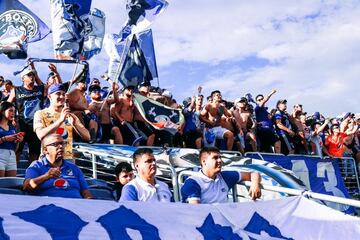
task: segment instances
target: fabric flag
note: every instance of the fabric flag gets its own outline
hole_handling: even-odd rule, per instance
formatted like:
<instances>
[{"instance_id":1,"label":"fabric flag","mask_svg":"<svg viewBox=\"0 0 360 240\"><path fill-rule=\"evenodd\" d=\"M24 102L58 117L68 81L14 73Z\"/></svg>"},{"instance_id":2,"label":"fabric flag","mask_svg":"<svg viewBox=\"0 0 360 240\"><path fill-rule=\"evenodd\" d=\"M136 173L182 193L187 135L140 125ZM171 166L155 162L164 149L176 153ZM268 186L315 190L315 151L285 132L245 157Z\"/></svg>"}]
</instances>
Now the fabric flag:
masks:
<instances>
[{"instance_id":1,"label":"fabric flag","mask_svg":"<svg viewBox=\"0 0 360 240\"><path fill-rule=\"evenodd\" d=\"M158 78L158 74L157 69L155 54L153 39L152 31L151 29L138 33L138 40L140 47L142 50L144 54L147 63L153 78Z\"/></svg>"},{"instance_id":2,"label":"fabric flag","mask_svg":"<svg viewBox=\"0 0 360 240\"><path fill-rule=\"evenodd\" d=\"M182 113L181 109L177 109L171 108L156 101L135 93L134 95L135 99L134 103L143 118L150 124L155 128L161 130L166 130L172 134L176 133L178 128L184 123L184 117Z\"/></svg>"},{"instance_id":3,"label":"fabric flag","mask_svg":"<svg viewBox=\"0 0 360 240\"><path fill-rule=\"evenodd\" d=\"M58 59L72 59L72 58L84 60L90 59L95 54L100 52L105 31L105 15L102 11L95 9L90 11L91 4L91 0L51 0L51 14L53 30L53 37L55 56Z\"/></svg>"},{"instance_id":4,"label":"fabric flag","mask_svg":"<svg viewBox=\"0 0 360 240\"><path fill-rule=\"evenodd\" d=\"M163 239L229 239L233 240L248 239L283 239L288 240L297 239L358 239L360 235L360 218L349 216L312 201L302 196L282 198L277 200L219 204L200 204L196 205L180 203L136 202L137 201L120 202L99 200L74 199L55 197L41 197L0 194L1 213L0 222L0 239L7 239L130 239L158 240Z\"/></svg>"},{"instance_id":5,"label":"fabric flag","mask_svg":"<svg viewBox=\"0 0 360 240\"><path fill-rule=\"evenodd\" d=\"M150 26L157 16L161 14L166 8L168 6L168 2L165 0L128 0L126 7L128 11L128 19L120 32L121 40L125 40L130 34L134 34L143 31Z\"/></svg>"},{"instance_id":6,"label":"fabric flag","mask_svg":"<svg viewBox=\"0 0 360 240\"><path fill-rule=\"evenodd\" d=\"M126 55L123 62L119 77L119 81L121 82L123 86L137 86L141 83L146 82L150 82L152 79L152 75L148 66L146 60L137 40L136 36L134 35Z\"/></svg>"},{"instance_id":7,"label":"fabric flag","mask_svg":"<svg viewBox=\"0 0 360 240\"><path fill-rule=\"evenodd\" d=\"M25 59L27 56L27 43L34 42L38 41L46 37L51 31L46 24L25 6L17 0L0 0L0 53L4 53L11 59L18 59L20 58Z\"/></svg>"}]
</instances>

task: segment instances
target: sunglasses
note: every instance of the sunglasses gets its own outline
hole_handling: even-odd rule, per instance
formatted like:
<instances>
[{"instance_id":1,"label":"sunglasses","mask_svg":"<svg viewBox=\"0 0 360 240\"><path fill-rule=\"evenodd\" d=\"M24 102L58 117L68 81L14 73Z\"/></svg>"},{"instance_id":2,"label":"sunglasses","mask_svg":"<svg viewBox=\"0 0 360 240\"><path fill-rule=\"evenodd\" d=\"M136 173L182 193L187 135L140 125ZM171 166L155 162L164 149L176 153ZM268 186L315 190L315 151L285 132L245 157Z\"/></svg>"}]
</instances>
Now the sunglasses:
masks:
<instances>
[{"instance_id":1,"label":"sunglasses","mask_svg":"<svg viewBox=\"0 0 360 240\"><path fill-rule=\"evenodd\" d=\"M255 101L261 101L265 98L259 98Z\"/></svg>"},{"instance_id":2,"label":"sunglasses","mask_svg":"<svg viewBox=\"0 0 360 240\"><path fill-rule=\"evenodd\" d=\"M63 148L65 144L65 142L56 142L46 145L46 147L50 146L55 147L57 147L61 145Z\"/></svg>"},{"instance_id":3,"label":"sunglasses","mask_svg":"<svg viewBox=\"0 0 360 240\"><path fill-rule=\"evenodd\" d=\"M34 76L36 75L32 72L31 72L27 74L26 75L30 77L32 76Z\"/></svg>"}]
</instances>

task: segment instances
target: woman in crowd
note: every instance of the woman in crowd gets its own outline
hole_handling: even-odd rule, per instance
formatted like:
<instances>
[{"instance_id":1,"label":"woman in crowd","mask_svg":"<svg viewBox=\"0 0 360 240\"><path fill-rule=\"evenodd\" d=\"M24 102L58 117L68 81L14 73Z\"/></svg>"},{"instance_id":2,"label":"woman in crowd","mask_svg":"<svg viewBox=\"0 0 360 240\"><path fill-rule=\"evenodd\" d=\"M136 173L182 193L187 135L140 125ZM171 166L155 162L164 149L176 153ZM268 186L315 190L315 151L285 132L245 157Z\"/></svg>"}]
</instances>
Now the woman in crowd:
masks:
<instances>
[{"instance_id":1,"label":"woman in crowd","mask_svg":"<svg viewBox=\"0 0 360 240\"><path fill-rule=\"evenodd\" d=\"M12 125L15 115L15 108L13 104L8 102L1 102L0 105L0 177L5 177L3 176L9 177L16 176L16 169L17 171L15 151L17 141L20 142L23 140L23 133L16 133L16 128Z\"/></svg>"}]
</instances>

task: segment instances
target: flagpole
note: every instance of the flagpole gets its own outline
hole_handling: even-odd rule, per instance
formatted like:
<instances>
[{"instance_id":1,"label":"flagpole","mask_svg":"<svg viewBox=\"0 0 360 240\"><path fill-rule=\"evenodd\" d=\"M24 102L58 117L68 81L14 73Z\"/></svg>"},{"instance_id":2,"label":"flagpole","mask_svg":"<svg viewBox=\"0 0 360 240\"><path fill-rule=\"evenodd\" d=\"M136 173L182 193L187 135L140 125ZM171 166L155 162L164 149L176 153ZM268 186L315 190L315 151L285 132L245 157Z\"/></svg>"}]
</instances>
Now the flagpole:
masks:
<instances>
[{"instance_id":1,"label":"flagpole","mask_svg":"<svg viewBox=\"0 0 360 240\"><path fill-rule=\"evenodd\" d=\"M118 80L120 73L122 65L121 63L124 61L124 57L125 53L128 43L129 37L127 37L126 40L123 51L121 55L119 64L115 72L114 82L118 84ZM110 95L111 90L110 92L109 90L104 100L100 109L100 113L101 112L104 106L106 101Z\"/></svg>"}]
</instances>

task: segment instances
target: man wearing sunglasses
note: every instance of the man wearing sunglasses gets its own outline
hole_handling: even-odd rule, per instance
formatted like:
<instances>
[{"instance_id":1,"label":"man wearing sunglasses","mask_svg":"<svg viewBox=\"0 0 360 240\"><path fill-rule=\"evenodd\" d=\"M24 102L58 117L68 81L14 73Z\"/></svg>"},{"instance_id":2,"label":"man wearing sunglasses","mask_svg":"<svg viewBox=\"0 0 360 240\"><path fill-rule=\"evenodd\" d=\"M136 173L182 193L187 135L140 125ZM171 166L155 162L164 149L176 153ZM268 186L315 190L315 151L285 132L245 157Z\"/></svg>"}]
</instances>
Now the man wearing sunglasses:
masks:
<instances>
[{"instance_id":1,"label":"man wearing sunglasses","mask_svg":"<svg viewBox=\"0 0 360 240\"><path fill-rule=\"evenodd\" d=\"M269 95L264 97L264 95L260 94L256 96L256 102L255 113L257 124L257 135L260 142L260 151L267 152L271 152L270 147L274 146L275 153L281 153L281 143L278 136L275 131L271 117L268 111L268 108L264 106L269 100L276 92L274 89Z\"/></svg>"},{"instance_id":2,"label":"man wearing sunglasses","mask_svg":"<svg viewBox=\"0 0 360 240\"><path fill-rule=\"evenodd\" d=\"M15 87L11 92L7 101L15 103L18 113L17 120L17 124L20 132L25 132L24 142L23 140L19 145L16 151L17 162L19 159L22 152L25 143L29 144L28 145L29 153L29 157L28 161L31 162L38 159L40 152L41 144L39 140L33 130L33 120L35 112L39 110L43 109L43 103L45 99L46 95L46 88L38 76L32 63L31 66L23 70L20 74L23 85Z\"/></svg>"},{"instance_id":3,"label":"man wearing sunglasses","mask_svg":"<svg viewBox=\"0 0 360 240\"><path fill-rule=\"evenodd\" d=\"M49 134L42 141L44 157L32 163L26 171L23 189L34 195L43 196L48 196L70 198L83 198L90 199L92 196L89 190L83 174L77 166L69 161L64 161L64 145L65 143L60 134Z\"/></svg>"}]
</instances>

